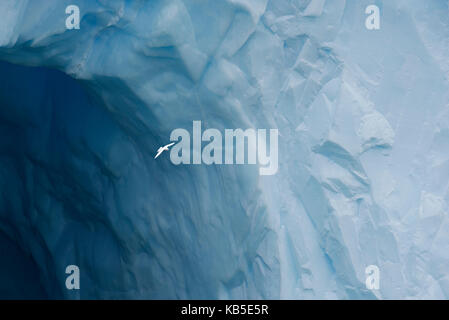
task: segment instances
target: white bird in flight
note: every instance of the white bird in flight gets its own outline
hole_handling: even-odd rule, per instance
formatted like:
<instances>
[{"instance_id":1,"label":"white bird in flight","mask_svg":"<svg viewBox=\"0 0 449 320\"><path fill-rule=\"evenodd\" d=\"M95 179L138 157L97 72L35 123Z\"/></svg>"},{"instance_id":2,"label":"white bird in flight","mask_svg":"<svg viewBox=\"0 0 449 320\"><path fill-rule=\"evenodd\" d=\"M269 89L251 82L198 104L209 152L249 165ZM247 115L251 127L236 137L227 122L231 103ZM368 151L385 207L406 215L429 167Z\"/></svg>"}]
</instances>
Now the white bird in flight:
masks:
<instances>
[{"instance_id":1,"label":"white bird in flight","mask_svg":"<svg viewBox=\"0 0 449 320\"><path fill-rule=\"evenodd\" d=\"M160 156L160 155L163 151L167 151L170 149L168 148L175 144L174 142L172 143L171 143L159 148L157 151L157 153L154 159L155 159Z\"/></svg>"}]
</instances>

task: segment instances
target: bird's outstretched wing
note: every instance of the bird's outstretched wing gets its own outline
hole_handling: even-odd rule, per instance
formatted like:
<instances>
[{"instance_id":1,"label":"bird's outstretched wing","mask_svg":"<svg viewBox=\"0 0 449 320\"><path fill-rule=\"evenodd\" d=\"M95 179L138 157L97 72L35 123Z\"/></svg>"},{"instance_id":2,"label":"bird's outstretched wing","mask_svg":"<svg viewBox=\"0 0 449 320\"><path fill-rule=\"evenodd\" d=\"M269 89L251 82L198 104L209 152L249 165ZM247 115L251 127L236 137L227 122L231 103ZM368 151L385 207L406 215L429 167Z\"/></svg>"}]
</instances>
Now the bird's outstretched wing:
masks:
<instances>
[{"instance_id":1,"label":"bird's outstretched wing","mask_svg":"<svg viewBox=\"0 0 449 320\"><path fill-rule=\"evenodd\" d=\"M168 148L172 146L176 143L174 142L171 143L159 148L157 151L157 153L154 159L155 159L160 156L160 155L163 151L167 151L170 149Z\"/></svg>"},{"instance_id":2,"label":"bird's outstretched wing","mask_svg":"<svg viewBox=\"0 0 449 320\"><path fill-rule=\"evenodd\" d=\"M163 151L163 147L160 147L157 151L157 153L154 159L155 159L160 156L160 155Z\"/></svg>"}]
</instances>

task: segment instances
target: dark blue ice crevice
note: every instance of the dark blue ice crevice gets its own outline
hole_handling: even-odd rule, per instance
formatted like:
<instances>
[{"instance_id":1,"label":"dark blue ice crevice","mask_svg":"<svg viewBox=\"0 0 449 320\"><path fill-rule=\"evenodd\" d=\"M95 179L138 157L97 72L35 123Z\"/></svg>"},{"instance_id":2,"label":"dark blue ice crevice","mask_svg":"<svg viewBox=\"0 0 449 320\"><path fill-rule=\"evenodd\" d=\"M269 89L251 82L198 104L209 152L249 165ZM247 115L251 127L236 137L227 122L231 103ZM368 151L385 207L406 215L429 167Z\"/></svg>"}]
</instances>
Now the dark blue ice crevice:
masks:
<instances>
[{"instance_id":1,"label":"dark blue ice crevice","mask_svg":"<svg viewBox=\"0 0 449 320\"><path fill-rule=\"evenodd\" d=\"M48 297L46 287L50 286L43 286L40 281L40 276L37 264L33 259L29 252L24 252L17 244L2 233L0 233L0 255L2 258L0 265L0 299L45 299Z\"/></svg>"},{"instance_id":2,"label":"dark blue ice crevice","mask_svg":"<svg viewBox=\"0 0 449 320\"><path fill-rule=\"evenodd\" d=\"M42 295L53 299L63 296L76 297L76 293L64 293L65 267L70 264L84 265L83 260L97 259L97 268L103 268L106 273L117 269L120 263L117 253L113 250L118 246L107 226L108 223L101 197L95 184L101 183L96 175L105 176L105 182L113 178L113 174L86 145L94 142L88 137L93 130L106 135L115 128L107 113L93 103L80 84L60 72L45 68L22 67L0 62L2 84L0 88L0 126L2 130L1 148L2 190L0 217L0 229L34 261L32 277L44 288ZM88 295L93 294L89 272L84 272L83 285ZM12 270L11 279L26 279L21 267ZM21 288L26 298L27 290L25 285L1 282L6 288ZM98 246L97 242L103 243L104 251L89 246ZM90 167L80 168L80 162L91 163ZM113 257L103 261L102 254ZM89 257L94 252L96 257ZM107 138L102 143L107 144Z\"/></svg>"},{"instance_id":3,"label":"dark blue ice crevice","mask_svg":"<svg viewBox=\"0 0 449 320\"><path fill-rule=\"evenodd\" d=\"M266 277L265 266L253 265L254 258L261 243L274 240L264 229L264 208L256 203L235 202L234 195L225 193L232 181L224 181L223 171L232 172L230 166L222 168L210 167L202 168L173 166L166 157L154 162L152 145L166 141L160 140L157 122L152 122L150 113L143 118L152 126L143 123L135 113L121 114L125 108L139 108L142 104L119 80L100 78L93 84L79 82L53 69L17 66L1 62L0 73L5 81L0 90L0 120L3 136L1 143L2 178L4 182L1 201L0 230L6 234L35 261L34 277L41 284L47 297L88 298L220 298L222 283L226 283L226 290L239 297L246 294L239 287L250 287L262 297L275 297L276 292L259 281L256 285L248 273L251 269L261 277ZM69 291L65 289L65 267L70 264L78 264L82 273L82 291ZM101 92L95 90L97 84L117 90L114 103L106 104ZM247 182L248 168L239 168L241 193L248 193ZM249 237L250 232L259 233L256 239ZM235 282L236 277L246 278L244 282ZM14 279L20 276L21 269L17 269ZM250 219L261 220L253 226ZM111 105L119 107L111 110Z\"/></svg>"}]
</instances>

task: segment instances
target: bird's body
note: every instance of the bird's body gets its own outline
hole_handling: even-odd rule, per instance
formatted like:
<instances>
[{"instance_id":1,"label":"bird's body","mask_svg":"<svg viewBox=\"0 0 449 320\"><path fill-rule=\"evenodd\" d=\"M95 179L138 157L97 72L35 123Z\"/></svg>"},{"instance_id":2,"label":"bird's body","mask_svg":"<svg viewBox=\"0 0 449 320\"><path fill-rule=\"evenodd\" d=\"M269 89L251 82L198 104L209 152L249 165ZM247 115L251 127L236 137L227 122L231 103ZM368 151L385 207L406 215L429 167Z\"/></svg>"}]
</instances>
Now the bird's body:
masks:
<instances>
[{"instance_id":1,"label":"bird's body","mask_svg":"<svg viewBox=\"0 0 449 320\"><path fill-rule=\"evenodd\" d=\"M163 151L167 151L170 149L168 148L175 144L174 142L172 143L171 143L159 148L157 151L157 153L154 159L155 159L160 156L160 155Z\"/></svg>"}]
</instances>

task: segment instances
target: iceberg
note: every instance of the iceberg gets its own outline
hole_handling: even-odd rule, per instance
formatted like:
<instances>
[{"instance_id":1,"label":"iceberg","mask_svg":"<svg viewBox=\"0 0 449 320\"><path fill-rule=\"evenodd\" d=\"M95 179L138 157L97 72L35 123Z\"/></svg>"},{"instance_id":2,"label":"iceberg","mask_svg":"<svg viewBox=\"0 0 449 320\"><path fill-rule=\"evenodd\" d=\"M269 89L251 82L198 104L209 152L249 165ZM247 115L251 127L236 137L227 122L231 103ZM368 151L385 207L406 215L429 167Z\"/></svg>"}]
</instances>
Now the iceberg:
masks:
<instances>
[{"instance_id":1,"label":"iceberg","mask_svg":"<svg viewBox=\"0 0 449 320\"><path fill-rule=\"evenodd\" d=\"M0 1L0 178L0 251L5 259L0 260L0 298L129 299L447 299L449 295L449 186L449 65L449 9L446 1L242 0L100 0L47 1L7 0ZM278 129L278 171L272 175L259 175L259 164L173 164L167 152L154 159L157 149L170 143L170 133L177 128L190 129L195 121L201 121L204 130ZM80 290L66 288L66 267L75 264L80 270ZM368 29L365 25L367 5L377 5L380 10L380 28ZM68 5L79 7L79 28L67 29ZM367 266L379 267L379 289L367 286Z\"/></svg>"}]
</instances>

